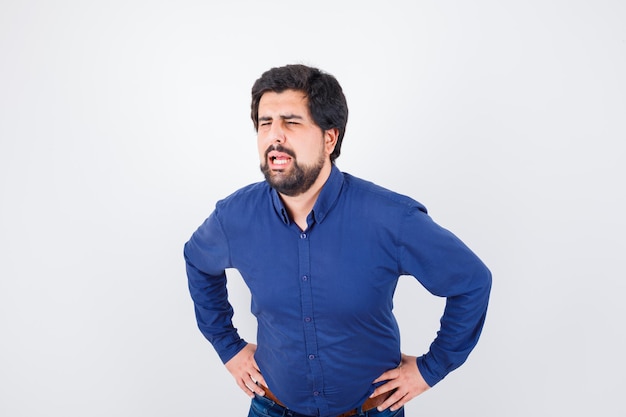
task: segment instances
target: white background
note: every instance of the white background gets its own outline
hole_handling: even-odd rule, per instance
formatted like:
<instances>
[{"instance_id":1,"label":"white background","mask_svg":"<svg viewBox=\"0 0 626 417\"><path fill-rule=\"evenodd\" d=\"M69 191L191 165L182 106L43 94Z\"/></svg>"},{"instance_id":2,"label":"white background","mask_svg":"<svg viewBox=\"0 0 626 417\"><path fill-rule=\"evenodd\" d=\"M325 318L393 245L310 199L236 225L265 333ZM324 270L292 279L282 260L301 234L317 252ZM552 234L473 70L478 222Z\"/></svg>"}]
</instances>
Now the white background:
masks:
<instances>
[{"instance_id":1,"label":"white background","mask_svg":"<svg viewBox=\"0 0 626 417\"><path fill-rule=\"evenodd\" d=\"M0 416L245 416L249 404L196 327L183 269L182 246L219 200L245 184L261 180L249 107L249 88L265 69L290 63L312 64L334 74L343 85L351 112L339 168L411 196L426 205L435 220L458 235L484 260L494 274L492 301L482 339L466 364L407 407L407 416L479 416L626 415L624 271L626 95L626 4L622 1L424 1L352 2L330 1L56 1L0 0ZM402 278L396 298L396 312L403 332L403 350L416 355L423 353L434 336L444 302L428 295L412 278ZM248 313L249 295L235 274L230 283L236 323L244 337L254 341L254 324Z\"/></svg>"}]
</instances>

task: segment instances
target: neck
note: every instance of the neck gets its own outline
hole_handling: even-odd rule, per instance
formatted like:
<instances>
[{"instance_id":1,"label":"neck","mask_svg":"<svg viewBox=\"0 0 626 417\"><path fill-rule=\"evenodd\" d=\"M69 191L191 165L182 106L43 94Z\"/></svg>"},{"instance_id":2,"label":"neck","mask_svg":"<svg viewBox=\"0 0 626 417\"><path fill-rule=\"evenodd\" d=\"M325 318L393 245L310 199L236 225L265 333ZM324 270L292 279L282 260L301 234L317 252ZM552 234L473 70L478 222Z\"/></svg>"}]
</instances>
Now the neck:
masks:
<instances>
[{"instance_id":1,"label":"neck","mask_svg":"<svg viewBox=\"0 0 626 417\"><path fill-rule=\"evenodd\" d=\"M291 219L299 226L302 231L306 230L308 226L306 221L307 217L313 208L322 188L329 177L332 169L332 164L328 163L322 169L318 177L311 187L306 191L296 196L287 196L283 194L279 194Z\"/></svg>"}]
</instances>

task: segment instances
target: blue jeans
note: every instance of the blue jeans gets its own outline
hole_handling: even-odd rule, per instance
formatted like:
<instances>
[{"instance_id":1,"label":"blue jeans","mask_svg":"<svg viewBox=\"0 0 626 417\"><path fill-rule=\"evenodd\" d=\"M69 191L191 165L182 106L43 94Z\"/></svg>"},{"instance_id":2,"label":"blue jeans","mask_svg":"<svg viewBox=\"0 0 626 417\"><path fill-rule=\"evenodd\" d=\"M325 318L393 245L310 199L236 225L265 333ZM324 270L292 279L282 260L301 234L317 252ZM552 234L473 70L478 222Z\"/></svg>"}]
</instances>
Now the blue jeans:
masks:
<instances>
[{"instance_id":1,"label":"blue jeans","mask_svg":"<svg viewBox=\"0 0 626 417\"><path fill-rule=\"evenodd\" d=\"M294 412L279 405L267 398L256 395L252 400L252 401L248 417L315 417ZM375 409L367 411L363 411L362 414L357 414L358 416L365 417L404 417L404 408L392 412L388 409L380 412Z\"/></svg>"}]
</instances>

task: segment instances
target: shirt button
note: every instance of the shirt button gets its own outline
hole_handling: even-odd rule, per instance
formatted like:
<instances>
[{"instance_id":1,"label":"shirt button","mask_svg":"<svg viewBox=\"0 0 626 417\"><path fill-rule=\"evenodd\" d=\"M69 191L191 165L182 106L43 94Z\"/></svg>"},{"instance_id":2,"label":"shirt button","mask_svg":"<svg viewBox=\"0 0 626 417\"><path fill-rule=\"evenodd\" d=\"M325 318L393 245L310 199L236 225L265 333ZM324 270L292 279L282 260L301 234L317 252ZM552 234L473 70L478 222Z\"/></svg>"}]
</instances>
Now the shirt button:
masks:
<instances>
[{"instance_id":1,"label":"shirt button","mask_svg":"<svg viewBox=\"0 0 626 417\"><path fill-rule=\"evenodd\" d=\"M315 355L311 354L307 357L311 360L315 359Z\"/></svg>"},{"instance_id":2,"label":"shirt button","mask_svg":"<svg viewBox=\"0 0 626 417\"><path fill-rule=\"evenodd\" d=\"M315 396L319 396L320 393L318 391L314 391L313 394Z\"/></svg>"},{"instance_id":3,"label":"shirt button","mask_svg":"<svg viewBox=\"0 0 626 417\"><path fill-rule=\"evenodd\" d=\"M310 323L312 319L311 318L311 317L306 317L305 320L305 322L309 323L309 321Z\"/></svg>"},{"instance_id":4,"label":"shirt button","mask_svg":"<svg viewBox=\"0 0 626 417\"><path fill-rule=\"evenodd\" d=\"M309 276L306 275L302 276L302 280L305 281L309 280L308 279L308 277Z\"/></svg>"},{"instance_id":5,"label":"shirt button","mask_svg":"<svg viewBox=\"0 0 626 417\"><path fill-rule=\"evenodd\" d=\"M307 237L306 233L301 233L300 236L301 239L306 239Z\"/></svg>"}]
</instances>

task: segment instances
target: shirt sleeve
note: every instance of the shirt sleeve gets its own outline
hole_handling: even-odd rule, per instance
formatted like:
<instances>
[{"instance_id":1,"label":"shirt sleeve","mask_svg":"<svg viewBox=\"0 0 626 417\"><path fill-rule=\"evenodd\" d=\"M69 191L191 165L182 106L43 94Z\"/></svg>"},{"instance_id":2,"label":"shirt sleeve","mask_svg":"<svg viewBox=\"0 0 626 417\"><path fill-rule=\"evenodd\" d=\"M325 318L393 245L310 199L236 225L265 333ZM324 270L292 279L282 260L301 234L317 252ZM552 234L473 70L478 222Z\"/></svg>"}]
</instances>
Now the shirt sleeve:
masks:
<instances>
[{"instance_id":1,"label":"shirt sleeve","mask_svg":"<svg viewBox=\"0 0 626 417\"><path fill-rule=\"evenodd\" d=\"M419 206L411 209L406 218L401 231L400 253L399 257L401 272L416 277L431 294L447 298L440 329L428 352L417 359L418 368L428 385L432 387L449 373L463 364L477 343L485 320L492 280L490 271L472 251L452 233L436 224L427 214L423 207Z\"/></svg>"},{"instance_id":2,"label":"shirt sleeve","mask_svg":"<svg viewBox=\"0 0 626 417\"><path fill-rule=\"evenodd\" d=\"M238 353L246 344L232 324L233 309L228 300L225 269L229 267L230 262L229 258L228 241L218 218L217 209L198 229L184 247L184 254L190 294L194 304L198 328L215 349L224 364Z\"/></svg>"}]
</instances>

